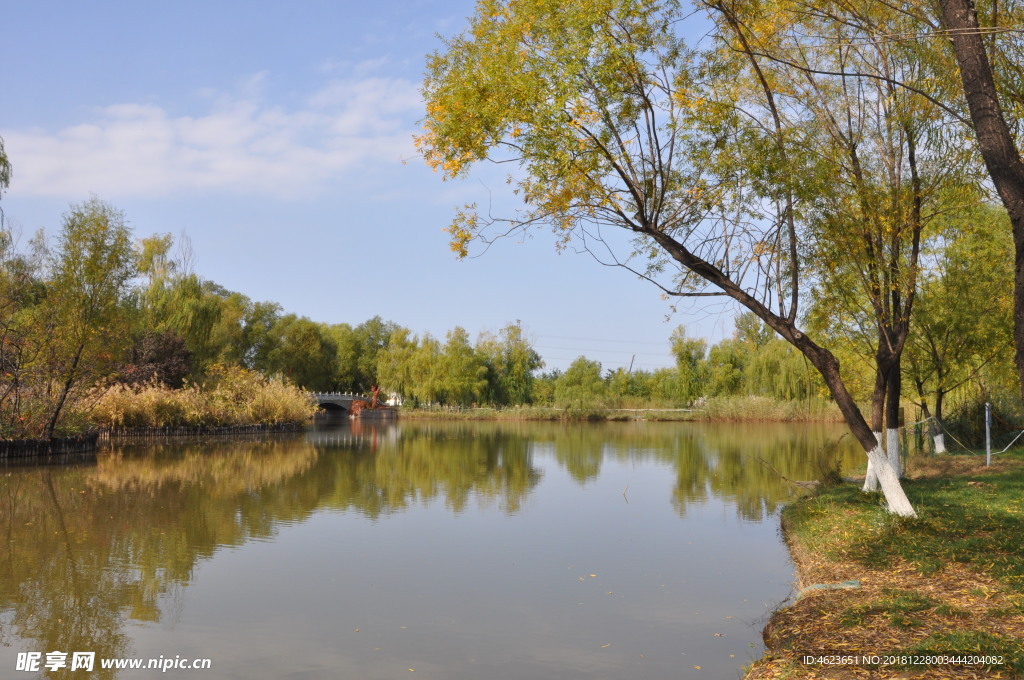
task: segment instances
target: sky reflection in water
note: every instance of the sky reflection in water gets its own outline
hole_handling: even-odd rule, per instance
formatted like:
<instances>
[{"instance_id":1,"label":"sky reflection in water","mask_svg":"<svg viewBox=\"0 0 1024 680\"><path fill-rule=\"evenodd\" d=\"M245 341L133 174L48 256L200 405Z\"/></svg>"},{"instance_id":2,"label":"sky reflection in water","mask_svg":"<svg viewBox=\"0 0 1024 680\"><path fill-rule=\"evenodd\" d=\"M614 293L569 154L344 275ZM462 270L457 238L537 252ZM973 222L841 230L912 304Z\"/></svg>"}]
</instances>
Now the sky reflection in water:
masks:
<instances>
[{"instance_id":1,"label":"sky reflection in water","mask_svg":"<svg viewBox=\"0 0 1024 680\"><path fill-rule=\"evenodd\" d=\"M789 592L793 571L778 535L776 511L793 492L761 459L790 479L814 479L820 456L838 456L847 467L860 461L848 437L835 447L843 429L824 426L651 424L405 423L379 426L329 425L299 436L256 441L117 446L88 463L67 467L9 467L0 479L0 520L6 548L0 563L0 675L14 675L17 651L96 651L98 657L210 657L212 671L172 671L160 675L203 678L393 678L416 672L415 678L512 680L738 677L742 666L760 655L763 617ZM95 678L152 678L153 670L90 673ZM75 678L85 674L58 671L47 676Z\"/></svg>"}]
</instances>

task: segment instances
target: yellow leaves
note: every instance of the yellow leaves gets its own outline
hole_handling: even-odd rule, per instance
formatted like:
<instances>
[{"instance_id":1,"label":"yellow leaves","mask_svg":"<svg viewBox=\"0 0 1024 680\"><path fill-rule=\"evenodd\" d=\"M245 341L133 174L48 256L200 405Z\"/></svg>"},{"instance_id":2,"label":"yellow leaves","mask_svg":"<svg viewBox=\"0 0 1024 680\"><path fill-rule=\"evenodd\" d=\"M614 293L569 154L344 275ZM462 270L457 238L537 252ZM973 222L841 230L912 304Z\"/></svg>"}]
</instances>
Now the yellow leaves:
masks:
<instances>
[{"instance_id":1,"label":"yellow leaves","mask_svg":"<svg viewBox=\"0 0 1024 680\"><path fill-rule=\"evenodd\" d=\"M678 106L686 109L692 113L696 113L706 107L708 103L707 99L701 96L693 95L682 89L677 89L672 94L672 100Z\"/></svg>"},{"instance_id":2,"label":"yellow leaves","mask_svg":"<svg viewBox=\"0 0 1024 680\"><path fill-rule=\"evenodd\" d=\"M451 225L443 230L450 234L450 248L461 259L468 257L468 244L474 239L479 228L479 218L475 204L469 204L457 212Z\"/></svg>"}]
</instances>

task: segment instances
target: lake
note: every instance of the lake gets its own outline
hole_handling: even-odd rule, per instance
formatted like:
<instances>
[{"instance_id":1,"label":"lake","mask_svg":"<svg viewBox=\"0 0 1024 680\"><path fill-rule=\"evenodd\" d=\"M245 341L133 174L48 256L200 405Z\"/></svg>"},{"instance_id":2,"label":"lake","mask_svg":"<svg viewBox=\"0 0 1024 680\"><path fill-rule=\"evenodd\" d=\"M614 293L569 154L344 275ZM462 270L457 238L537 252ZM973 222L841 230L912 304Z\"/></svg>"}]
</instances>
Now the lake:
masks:
<instances>
[{"instance_id":1,"label":"lake","mask_svg":"<svg viewBox=\"0 0 1024 680\"><path fill-rule=\"evenodd\" d=\"M403 422L371 425L345 422L316 425L305 433L250 440L231 439L110 445L88 459L61 465L7 465L0 476L0 677L132 678L504 680L737 678L762 652L760 631L771 611L792 593L793 568L779 533L778 511L797 491L779 476L811 481L832 461L848 471L864 460L842 426L672 423L527 423ZM169 670L102 670L101 659L136 659L164 664ZM73 652L94 653L94 671L70 670ZM52 671L18 672L38 652L40 669L54 651ZM209 659L210 668L184 670L179 662Z\"/></svg>"}]
</instances>

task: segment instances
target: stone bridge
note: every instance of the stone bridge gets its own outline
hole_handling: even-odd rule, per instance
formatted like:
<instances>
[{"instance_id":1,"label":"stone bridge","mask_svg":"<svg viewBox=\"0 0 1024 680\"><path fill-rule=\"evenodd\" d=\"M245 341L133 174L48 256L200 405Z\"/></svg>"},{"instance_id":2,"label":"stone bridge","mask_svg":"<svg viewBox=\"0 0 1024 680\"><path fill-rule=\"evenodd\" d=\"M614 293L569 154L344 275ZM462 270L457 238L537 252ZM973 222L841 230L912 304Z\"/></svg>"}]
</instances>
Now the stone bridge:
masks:
<instances>
[{"instance_id":1,"label":"stone bridge","mask_svg":"<svg viewBox=\"0 0 1024 680\"><path fill-rule=\"evenodd\" d=\"M358 400L369 401L370 397L363 395L348 393L330 392L328 393L312 393L312 395L322 409L329 410L337 410L350 411L352 402Z\"/></svg>"}]
</instances>

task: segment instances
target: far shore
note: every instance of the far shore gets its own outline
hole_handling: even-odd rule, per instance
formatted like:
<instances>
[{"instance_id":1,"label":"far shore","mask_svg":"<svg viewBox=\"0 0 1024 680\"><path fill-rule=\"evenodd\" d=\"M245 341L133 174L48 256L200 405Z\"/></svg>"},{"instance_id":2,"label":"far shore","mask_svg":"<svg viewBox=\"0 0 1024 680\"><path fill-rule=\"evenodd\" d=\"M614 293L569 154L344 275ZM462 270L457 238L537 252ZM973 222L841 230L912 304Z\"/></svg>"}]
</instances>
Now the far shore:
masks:
<instances>
[{"instance_id":1,"label":"far shore","mask_svg":"<svg viewBox=\"0 0 1024 680\"><path fill-rule=\"evenodd\" d=\"M782 401L761 397L727 397L709 399L701 405L688 408L670 408L648 407L639 408L575 407L562 408L538 406L524 406L500 408L486 407L455 407L401 408L400 416L405 419L581 421L608 422L627 421L684 422L845 422L835 405L822 400L804 401Z\"/></svg>"}]
</instances>

